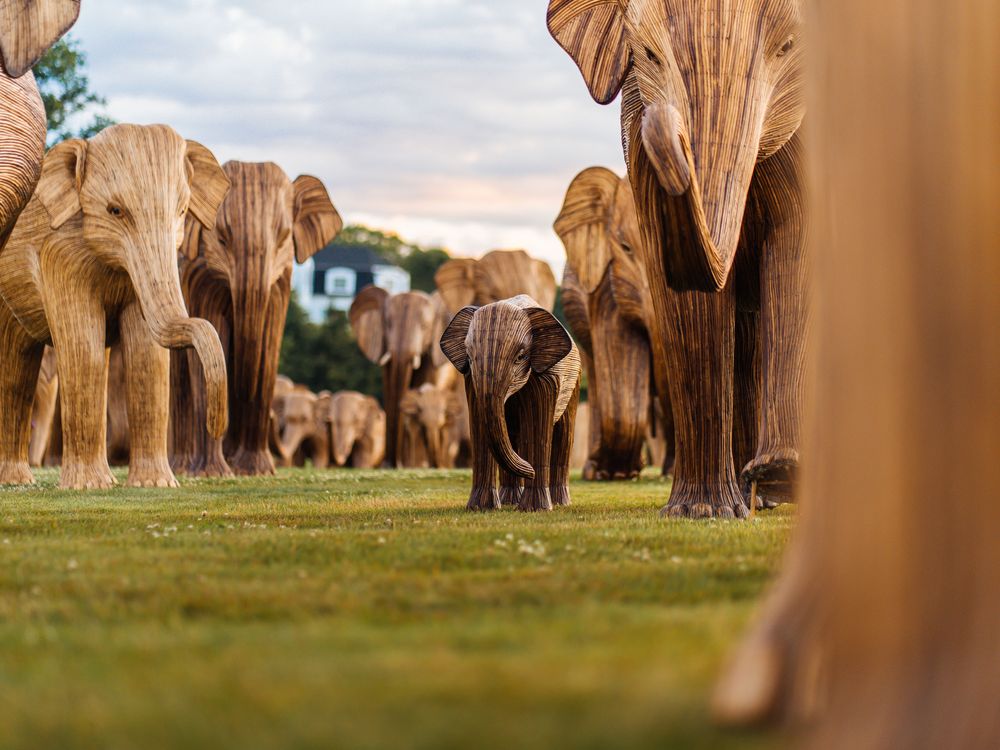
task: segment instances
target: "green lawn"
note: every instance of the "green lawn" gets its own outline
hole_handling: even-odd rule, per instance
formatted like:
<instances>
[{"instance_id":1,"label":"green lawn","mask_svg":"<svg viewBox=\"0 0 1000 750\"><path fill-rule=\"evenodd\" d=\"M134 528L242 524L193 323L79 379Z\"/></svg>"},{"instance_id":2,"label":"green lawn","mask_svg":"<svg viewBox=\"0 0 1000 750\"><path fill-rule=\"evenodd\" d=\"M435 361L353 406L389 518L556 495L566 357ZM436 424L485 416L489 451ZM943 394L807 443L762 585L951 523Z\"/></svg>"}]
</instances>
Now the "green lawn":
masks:
<instances>
[{"instance_id":1,"label":"green lawn","mask_svg":"<svg viewBox=\"0 0 1000 750\"><path fill-rule=\"evenodd\" d=\"M267 481L187 481L180 491L57 492L55 472L42 472L38 488L0 490L0 748L499 748L695 748L772 747L776 739L719 732L711 727L704 703L726 652L745 625L762 590L777 568L794 516L785 508L747 523L663 521L657 516L669 486L655 479L623 484L573 484L574 506L547 515L465 513L468 474L463 472L317 472L290 469Z\"/></svg>"}]
</instances>

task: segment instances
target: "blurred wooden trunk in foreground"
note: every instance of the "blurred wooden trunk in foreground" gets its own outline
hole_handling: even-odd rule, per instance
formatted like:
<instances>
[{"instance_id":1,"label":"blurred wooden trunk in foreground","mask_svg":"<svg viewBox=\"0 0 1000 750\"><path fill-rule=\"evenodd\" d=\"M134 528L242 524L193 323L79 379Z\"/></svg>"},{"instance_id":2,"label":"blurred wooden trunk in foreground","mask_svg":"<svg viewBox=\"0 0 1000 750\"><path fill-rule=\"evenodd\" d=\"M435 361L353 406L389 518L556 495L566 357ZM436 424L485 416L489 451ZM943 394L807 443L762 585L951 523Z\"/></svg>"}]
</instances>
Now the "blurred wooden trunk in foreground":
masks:
<instances>
[{"instance_id":1,"label":"blurred wooden trunk in foreground","mask_svg":"<svg viewBox=\"0 0 1000 750\"><path fill-rule=\"evenodd\" d=\"M812 96L807 127L811 143L817 320L812 375L810 464L803 475L802 518L786 571L718 691L716 709L728 721L817 717L807 745L823 748L1000 748L1000 407L1000 43L1000 4L993 0L942 3L935 0L839 0L820 4L809 20Z\"/></svg>"}]
</instances>

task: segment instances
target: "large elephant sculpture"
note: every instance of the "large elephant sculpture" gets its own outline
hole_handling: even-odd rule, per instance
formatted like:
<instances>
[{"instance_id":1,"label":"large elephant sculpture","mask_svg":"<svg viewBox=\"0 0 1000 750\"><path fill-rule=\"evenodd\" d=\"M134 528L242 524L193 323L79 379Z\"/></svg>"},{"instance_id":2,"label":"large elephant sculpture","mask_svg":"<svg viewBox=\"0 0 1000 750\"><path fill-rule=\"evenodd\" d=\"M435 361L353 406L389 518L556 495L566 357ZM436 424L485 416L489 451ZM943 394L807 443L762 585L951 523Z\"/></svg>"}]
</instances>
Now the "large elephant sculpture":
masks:
<instances>
[{"instance_id":1,"label":"large elephant sculpture","mask_svg":"<svg viewBox=\"0 0 1000 750\"><path fill-rule=\"evenodd\" d=\"M176 486L167 457L169 398L169 349L194 348L205 372L208 432L221 436L227 424L226 363L218 335L208 322L189 317L181 292L177 267L177 252L188 213L207 227L212 224L230 183L212 154L202 145L184 139L168 126L114 125L89 140L66 140L47 153L36 193L19 219L0 258L0 361L0 416L6 426L0 445L0 483L32 483L28 454L31 403L45 344L53 344L57 355L63 430L62 486L67 488L108 487L114 484L106 454L107 345L122 340L131 443L128 483L132 486Z\"/></svg>"},{"instance_id":2,"label":"large elephant sculpture","mask_svg":"<svg viewBox=\"0 0 1000 750\"><path fill-rule=\"evenodd\" d=\"M0 151L0 249L7 240L21 211L27 206L40 176L46 141L46 114L31 69L51 45L55 43L76 21L80 8L80 0L3 0L0 5Z\"/></svg>"},{"instance_id":3,"label":"large elephant sculpture","mask_svg":"<svg viewBox=\"0 0 1000 750\"><path fill-rule=\"evenodd\" d=\"M406 426L406 432L413 435L413 440L420 443L426 455L426 460L430 468L449 469L455 467L464 445L468 454L468 444L471 439L467 401L464 393L425 382L420 388L407 392L401 402L401 408Z\"/></svg>"},{"instance_id":4,"label":"large elephant sculpture","mask_svg":"<svg viewBox=\"0 0 1000 750\"><path fill-rule=\"evenodd\" d=\"M557 289L556 280L549 265L543 261L532 258L523 250L494 250L479 259L454 259L443 264L435 274L436 287L450 314L454 315L465 306L474 305L480 306L524 294L536 300L541 307L550 311L554 308Z\"/></svg>"},{"instance_id":5,"label":"large elephant sculpture","mask_svg":"<svg viewBox=\"0 0 1000 750\"><path fill-rule=\"evenodd\" d=\"M403 451L405 427L401 412L401 403L406 392L429 382L436 382L442 367L447 364L439 344L448 316L440 297L422 292L410 292L393 295L378 287L368 286L359 293L349 311L350 323L362 354L383 368L384 400L387 422L386 467L395 468L405 465Z\"/></svg>"},{"instance_id":6,"label":"large elephant sculpture","mask_svg":"<svg viewBox=\"0 0 1000 750\"><path fill-rule=\"evenodd\" d=\"M334 393L330 400L325 418L330 434L331 454L334 465L362 469L371 469L380 466L384 458L386 437L386 415L375 398L351 390Z\"/></svg>"},{"instance_id":7,"label":"large elephant sculpture","mask_svg":"<svg viewBox=\"0 0 1000 750\"><path fill-rule=\"evenodd\" d=\"M641 242L632 193L629 183L605 168L595 167L582 171L571 183L554 228L566 247L567 260L562 289L567 322L582 350L582 357L588 377L588 400L590 407L589 459L584 469L584 479L627 479L636 477L643 467L646 439L656 412L664 413L667 431L673 436L665 356L654 356L650 333L655 315L645 271L637 256ZM659 397L666 408L656 409L652 400Z\"/></svg>"},{"instance_id":8,"label":"large elephant sculpture","mask_svg":"<svg viewBox=\"0 0 1000 750\"><path fill-rule=\"evenodd\" d=\"M450 323L441 339L441 348L458 371L466 376L473 446L473 483L468 509L486 511L498 509L503 505L517 505L521 511L551 510L554 505L570 505L568 479L580 387L581 368L579 352L567 331L549 311L525 295L479 307L464 307ZM496 485L498 467L500 472L500 492Z\"/></svg>"},{"instance_id":9,"label":"large elephant sculpture","mask_svg":"<svg viewBox=\"0 0 1000 750\"><path fill-rule=\"evenodd\" d=\"M801 19L798 0L723 0L714 4L686 0L614 0L550 0L547 25L557 41L576 62L595 101L606 104L622 93L622 137L642 235L641 249L656 312L652 334L664 345L677 444L673 491L664 513L672 516L745 517L749 512L744 496L760 492L770 499L787 499L799 458L799 431L806 323L800 125L803 118ZM733 432L755 449L738 478L734 459ZM739 407L733 407L737 383L742 390Z\"/></svg>"},{"instance_id":10,"label":"large elephant sculpture","mask_svg":"<svg viewBox=\"0 0 1000 750\"><path fill-rule=\"evenodd\" d=\"M304 466L306 460L310 460L315 468L326 468L330 462L330 448L329 431L326 419L329 410L332 394L325 391L319 394L314 393L304 386L297 386L281 397L281 424L277 441L280 466Z\"/></svg>"},{"instance_id":11,"label":"large elephant sculpture","mask_svg":"<svg viewBox=\"0 0 1000 750\"><path fill-rule=\"evenodd\" d=\"M291 289L293 263L303 263L332 241L344 226L321 181L305 174L292 181L276 164L229 161L222 167L233 186L211 227L188 221L181 262L182 286L192 313L208 319L220 334L229 364L230 426L224 440L210 437L200 426L202 379L199 369L187 355L175 354L172 365L173 465L178 472L195 476L266 475L275 472L269 445L270 413Z\"/></svg>"}]
</instances>

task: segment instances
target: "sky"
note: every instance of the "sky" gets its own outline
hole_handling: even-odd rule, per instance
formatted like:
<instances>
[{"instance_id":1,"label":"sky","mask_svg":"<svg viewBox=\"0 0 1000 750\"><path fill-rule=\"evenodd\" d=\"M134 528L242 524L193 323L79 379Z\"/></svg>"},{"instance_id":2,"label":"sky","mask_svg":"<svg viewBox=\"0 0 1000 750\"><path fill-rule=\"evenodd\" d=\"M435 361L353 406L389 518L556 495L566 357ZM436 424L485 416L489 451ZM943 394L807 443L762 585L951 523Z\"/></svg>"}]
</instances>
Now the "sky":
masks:
<instances>
[{"instance_id":1,"label":"sky","mask_svg":"<svg viewBox=\"0 0 1000 750\"><path fill-rule=\"evenodd\" d=\"M108 98L107 113L121 122L164 123L211 148L219 160L275 161L293 178L306 172L322 179L345 221L393 231L410 241L444 246L455 255L476 257L492 249L522 247L561 270L565 251L551 228L572 177L588 166L602 165L624 174L616 103L603 108L592 101L572 61L549 36L545 24L547 0L83 0L80 19L72 32L88 55L92 89Z\"/></svg>"}]
</instances>

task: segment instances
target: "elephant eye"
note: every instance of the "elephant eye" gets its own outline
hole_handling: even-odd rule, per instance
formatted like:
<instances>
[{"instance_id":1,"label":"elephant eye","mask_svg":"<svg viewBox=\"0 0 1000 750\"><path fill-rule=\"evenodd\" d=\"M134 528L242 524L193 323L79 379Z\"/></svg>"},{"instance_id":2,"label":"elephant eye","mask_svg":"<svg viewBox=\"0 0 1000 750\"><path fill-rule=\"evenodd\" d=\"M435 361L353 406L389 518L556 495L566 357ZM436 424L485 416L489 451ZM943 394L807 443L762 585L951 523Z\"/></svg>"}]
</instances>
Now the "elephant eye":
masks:
<instances>
[{"instance_id":1,"label":"elephant eye","mask_svg":"<svg viewBox=\"0 0 1000 750\"><path fill-rule=\"evenodd\" d=\"M107 208L108 214L114 217L119 218L124 214L122 208L114 204L109 204Z\"/></svg>"},{"instance_id":2,"label":"elephant eye","mask_svg":"<svg viewBox=\"0 0 1000 750\"><path fill-rule=\"evenodd\" d=\"M661 61L654 51L652 51L649 47L645 47L644 49L647 59L659 67L661 65Z\"/></svg>"},{"instance_id":3,"label":"elephant eye","mask_svg":"<svg viewBox=\"0 0 1000 750\"><path fill-rule=\"evenodd\" d=\"M625 242L620 242L621 246L624 252L630 255L634 254L633 253L633 249L629 243Z\"/></svg>"},{"instance_id":4,"label":"elephant eye","mask_svg":"<svg viewBox=\"0 0 1000 750\"><path fill-rule=\"evenodd\" d=\"M523 348L518 352L517 359L519 361L524 361L528 359L528 354L527 349Z\"/></svg>"},{"instance_id":5,"label":"elephant eye","mask_svg":"<svg viewBox=\"0 0 1000 750\"><path fill-rule=\"evenodd\" d=\"M795 40L794 36L789 36L782 45L777 53L777 57L782 57L788 54L793 48L795 44Z\"/></svg>"}]
</instances>

